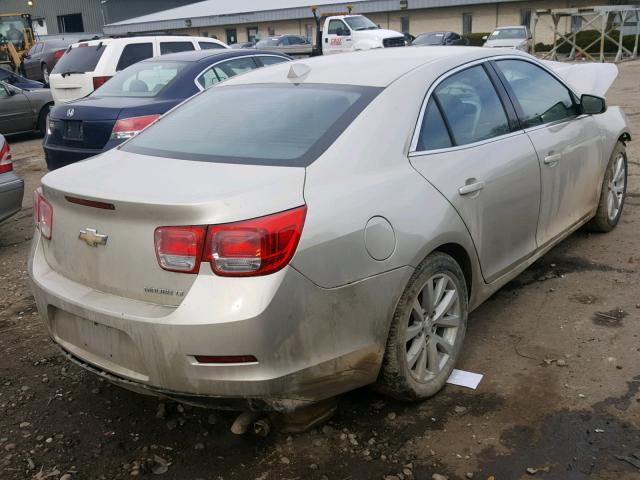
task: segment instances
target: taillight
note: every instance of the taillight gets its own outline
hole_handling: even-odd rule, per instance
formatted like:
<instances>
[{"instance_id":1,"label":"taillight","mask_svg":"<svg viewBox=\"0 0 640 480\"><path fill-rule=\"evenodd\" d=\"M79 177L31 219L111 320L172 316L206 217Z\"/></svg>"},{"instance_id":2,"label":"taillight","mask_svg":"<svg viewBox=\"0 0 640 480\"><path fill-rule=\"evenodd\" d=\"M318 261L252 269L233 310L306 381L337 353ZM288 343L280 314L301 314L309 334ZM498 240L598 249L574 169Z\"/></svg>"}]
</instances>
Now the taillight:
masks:
<instances>
[{"instance_id":1,"label":"taillight","mask_svg":"<svg viewBox=\"0 0 640 480\"><path fill-rule=\"evenodd\" d=\"M12 158L9 146L6 140L0 150L0 174L8 172L13 170Z\"/></svg>"},{"instance_id":2,"label":"taillight","mask_svg":"<svg viewBox=\"0 0 640 480\"><path fill-rule=\"evenodd\" d=\"M164 270L187 273L198 273L200 260L205 237L206 227L160 227L155 230L155 245L157 258L160 265Z\"/></svg>"},{"instance_id":3,"label":"taillight","mask_svg":"<svg viewBox=\"0 0 640 480\"><path fill-rule=\"evenodd\" d=\"M36 224L40 231L43 237L50 240L52 236L53 209L49 202L43 197L41 188L38 188L34 193L34 217L37 219Z\"/></svg>"},{"instance_id":4,"label":"taillight","mask_svg":"<svg viewBox=\"0 0 640 480\"><path fill-rule=\"evenodd\" d=\"M94 90L97 89L104 84L113 77L109 76L95 76L97 77L93 77L93 86Z\"/></svg>"},{"instance_id":5,"label":"taillight","mask_svg":"<svg viewBox=\"0 0 640 480\"><path fill-rule=\"evenodd\" d=\"M60 49L53 52L53 56L56 61L60 59L64 54L66 50L67 49Z\"/></svg>"},{"instance_id":6,"label":"taillight","mask_svg":"<svg viewBox=\"0 0 640 480\"><path fill-rule=\"evenodd\" d=\"M160 117L159 113L152 115L148 115L117 120L112 131L111 138L121 140L131 138L137 134Z\"/></svg>"},{"instance_id":7,"label":"taillight","mask_svg":"<svg viewBox=\"0 0 640 480\"><path fill-rule=\"evenodd\" d=\"M306 206L255 219L230 224L214 225L209 227L202 261L209 261L214 272L221 276L254 276L270 274L279 270L287 265L295 252L300 238L306 215Z\"/></svg>"},{"instance_id":8,"label":"taillight","mask_svg":"<svg viewBox=\"0 0 640 480\"><path fill-rule=\"evenodd\" d=\"M302 231L306 215L306 205L291 210L250 220L220 225L185 227L158 227L155 232L155 244L158 261L161 267L166 270L187 273L198 273L200 262L210 262L213 272L220 276L259 276L276 272L288 264L296 250Z\"/></svg>"}]
</instances>

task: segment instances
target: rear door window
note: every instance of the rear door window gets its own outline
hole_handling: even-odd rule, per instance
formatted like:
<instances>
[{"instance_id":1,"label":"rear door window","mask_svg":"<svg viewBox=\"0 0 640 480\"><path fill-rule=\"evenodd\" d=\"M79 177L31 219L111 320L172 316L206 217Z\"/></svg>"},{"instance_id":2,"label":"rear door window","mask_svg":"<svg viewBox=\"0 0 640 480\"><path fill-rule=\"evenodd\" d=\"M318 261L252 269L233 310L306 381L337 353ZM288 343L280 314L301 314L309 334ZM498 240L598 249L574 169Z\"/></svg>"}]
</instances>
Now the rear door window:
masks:
<instances>
[{"instance_id":1,"label":"rear door window","mask_svg":"<svg viewBox=\"0 0 640 480\"><path fill-rule=\"evenodd\" d=\"M270 56L265 55L257 57L257 59L262 65L263 66L267 66L284 62L288 61L288 59L282 57L274 56Z\"/></svg>"},{"instance_id":2,"label":"rear door window","mask_svg":"<svg viewBox=\"0 0 640 480\"><path fill-rule=\"evenodd\" d=\"M257 64L252 57L241 57L218 64L214 68L215 72L220 80L223 81L234 76L245 73L257 68Z\"/></svg>"},{"instance_id":3,"label":"rear door window","mask_svg":"<svg viewBox=\"0 0 640 480\"><path fill-rule=\"evenodd\" d=\"M57 63L52 73L80 73L93 72L105 51L108 47L102 43L95 45L82 44L66 52Z\"/></svg>"},{"instance_id":4,"label":"rear door window","mask_svg":"<svg viewBox=\"0 0 640 480\"><path fill-rule=\"evenodd\" d=\"M135 44L130 44L125 46L123 50L117 65L116 71L122 70L140 61L153 57L153 43L137 43Z\"/></svg>"},{"instance_id":5,"label":"rear door window","mask_svg":"<svg viewBox=\"0 0 640 480\"><path fill-rule=\"evenodd\" d=\"M458 145L462 145L476 142L508 133L510 130L505 110L499 97L491 81L482 66L478 65L452 75L444 80L436 89L434 93L450 128L454 143Z\"/></svg>"},{"instance_id":6,"label":"rear door window","mask_svg":"<svg viewBox=\"0 0 640 480\"><path fill-rule=\"evenodd\" d=\"M422 151L433 150L451 147L452 143L449 133L443 118L433 96L428 102L425 112L421 128L417 146L417 151Z\"/></svg>"},{"instance_id":7,"label":"rear door window","mask_svg":"<svg viewBox=\"0 0 640 480\"><path fill-rule=\"evenodd\" d=\"M162 55L187 51L195 50L193 43L189 41L175 41L171 42L160 42L160 54Z\"/></svg>"},{"instance_id":8,"label":"rear door window","mask_svg":"<svg viewBox=\"0 0 640 480\"><path fill-rule=\"evenodd\" d=\"M204 42L200 41L202 42L198 42L199 45L202 50L215 49L223 49L225 48L221 45L217 43L213 42Z\"/></svg>"}]
</instances>

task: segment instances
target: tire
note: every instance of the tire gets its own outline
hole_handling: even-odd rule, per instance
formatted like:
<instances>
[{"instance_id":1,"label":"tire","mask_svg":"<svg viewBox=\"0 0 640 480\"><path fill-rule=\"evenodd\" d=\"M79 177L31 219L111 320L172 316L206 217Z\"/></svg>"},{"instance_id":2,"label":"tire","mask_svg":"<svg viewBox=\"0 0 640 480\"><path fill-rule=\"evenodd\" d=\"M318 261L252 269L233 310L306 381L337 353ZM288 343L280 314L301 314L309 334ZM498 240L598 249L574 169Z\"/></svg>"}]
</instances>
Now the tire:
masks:
<instances>
[{"instance_id":1,"label":"tire","mask_svg":"<svg viewBox=\"0 0 640 480\"><path fill-rule=\"evenodd\" d=\"M382 393L396 399L408 401L419 401L435 395L445 384L460 354L466 330L468 311L468 299L466 283L462 270L453 258L441 252L435 252L430 255L417 267L399 301L391 325L382 367L375 388ZM441 317L432 314L427 316L424 307L434 304L428 300L429 284L433 287L432 292L442 291L435 303L437 310L442 310L451 296L455 297ZM444 348L444 344L434 339L446 340L448 347ZM442 323L452 324L445 328ZM417 356L415 362L410 361ZM457 321L452 317L457 315Z\"/></svg>"},{"instance_id":2,"label":"tire","mask_svg":"<svg viewBox=\"0 0 640 480\"><path fill-rule=\"evenodd\" d=\"M623 210L626 196L628 166L627 161L626 149L624 143L618 142L611 155L604 175L599 202L595 216L586 225L587 230L594 232L606 233L614 229L618 223Z\"/></svg>"},{"instance_id":3,"label":"tire","mask_svg":"<svg viewBox=\"0 0 640 480\"><path fill-rule=\"evenodd\" d=\"M42 64L41 69L43 81L44 84L48 86L49 84L49 73L50 73L47 65L46 64Z\"/></svg>"},{"instance_id":4,"label":"tire","mask_svg":"<svg viewBox=\"0 0 640 480\"><path fill-rule=\"evenodd\" d=\"M38 117L37 130L38 133L44 136L46 134L47 120L49 112L51 105L45 105L41 110Z\"/></svg>"}]
</instances>

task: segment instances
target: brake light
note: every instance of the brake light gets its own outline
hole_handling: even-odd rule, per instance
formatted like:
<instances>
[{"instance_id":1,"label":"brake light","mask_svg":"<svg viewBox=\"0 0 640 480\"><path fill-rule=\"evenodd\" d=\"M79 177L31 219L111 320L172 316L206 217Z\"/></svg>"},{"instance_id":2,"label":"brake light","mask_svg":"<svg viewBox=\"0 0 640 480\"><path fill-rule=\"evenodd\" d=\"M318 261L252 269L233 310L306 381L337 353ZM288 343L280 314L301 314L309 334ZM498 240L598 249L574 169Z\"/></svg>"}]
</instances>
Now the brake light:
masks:
<instances>
[{"instance_id":1,"label":"brake light","mask_svg":"<svg viewBox=\"0 0 640 480\"><path fill-rule=\"evenodd\" d=\"M291 210L255 219L228 224L210 226L208 230L207 239L203 256L203 261L210 261L213 272L221 276L255 276L273 273L287 265L295 252L300 238L306 215L306 205Z\"/></svg>"},{"instance_id":2,"label":"brake light","mask_svg":"<svg viewBox=\"0 0 640 480\"><path fill-rule=\"evenodd\" d=\"M199 269L199 265L206 232L206 227L160 227L155 230L155 241L156 255L159 263L162 268L169 271L188 273L197 273Z\"/></svg>"},{"instance_id":3,"label":"brake light","mask_svg":"<svg viewBox=\"0 0 640 480\"><path fill-rule=\"evenodd\" d=\"M95 76L97 77L93 77L93 86L94 90L97 89L104 84L113 77L109 76Z\"/></svg>"},{"instance_id":4,"label":"brake light","mask_svg":"<svg viewBox=\"0 0 640 480\"><path fill-rule=\"evenodd\" d=\"M153 115L148 115L117 120L112 130L111 139L115 139L122 140L131 138L155 121L161 116L158 113Z\"/></svg>"},{"instance_id":5,"label":"brake light","mask_svg":"<svg viewBox=\"0 0 640 480\"><path fill-rule=\"evenodd\" d=\"M233 223L207 226L180 227L158 227L155 232L155 247L159 265L165 270L186 273L198 273L200 262L210 262L213 272L220 276L257 276L271 274L281 269L288 264L296 250L302 231L306 215L306 205L294 209L255 219Z\"/></svg>"},{"instance_id":6,"label":"brake light","mask_svg":"<svg viewBox=\"0 0 640 480\"><path fill-rule=\"evenodd\" d=\"M51 205L44 197L42 193L42 189L38 188L34 193L34 216L36 219L36 225L39 229L43 237L49 240L52 238L53 209Z\"/></svg>"},{"instance_id":7,"label":"brake light","mask_svg":"<svg viewBox=\"0 0 640 480\"><path fill-rule=\"evenodd\" d=\"M65 53L66 49L60 49L53 52L53 56L56 61L60 59Z\"/></svg>"},{"instance_id":8,"label":"brake light","mask_svg":"<svg viewBox=\"0 0 640 480\"><path fill-rule=\"evenodd\" d=\"M0 174L8 172L13 170L12 158L9 146L6 140L0 150Z\"/></svg>"}]
</instances>

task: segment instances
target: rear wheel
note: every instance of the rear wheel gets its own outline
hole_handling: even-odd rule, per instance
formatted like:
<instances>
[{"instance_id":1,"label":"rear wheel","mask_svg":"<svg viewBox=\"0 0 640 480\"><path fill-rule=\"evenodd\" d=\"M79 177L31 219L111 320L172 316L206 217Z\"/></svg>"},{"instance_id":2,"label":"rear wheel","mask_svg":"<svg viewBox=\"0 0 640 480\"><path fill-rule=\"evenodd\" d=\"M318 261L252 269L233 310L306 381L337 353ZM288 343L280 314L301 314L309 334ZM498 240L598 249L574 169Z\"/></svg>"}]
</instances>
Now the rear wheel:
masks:
<instances>
[{"instance_id":1,"label":"rear wheel","mask_svg":"<svg viewBox=\"0 0 640 480\"><path fill-rule=\"evenodd\" d=\"M417 268L399 302L391 326L382 368L376 387L383 393L401 400L421 400L434 395L444 386L459 356L466 331L468 304L467 290L464 276L458 264L449 255L437 252L428 256Z\"/></svg>"},{"instance_id":2,"label":"rear wheel","mask_svg":"<svg viewBox=\"0 0 640 480\"><path fill-rule=\"evenodd\" d=\"M46 85L49 85L49 70L47 65L45 64L43 64L41 68L42 72L42 76L43 80Z\"/></svg>"},{"instance_id":3,"label":"rear wheel","mask_svg":"<svg viewBox=\"0 0 640 480\"><path fill-rule=\"evenodd\" d=\"M609 161L604 177L598 206L596 214L592 220L586 225L588 229L595 232L608 232L614 229L621 216L625 200L627 183L627 159L625 146L620 141L614 149Z\"/></svg>"},{"instance_id":4,"label":"rear wheel","mask_svg":"<svg viewBox=\"0 0 640 480\"><path fill-rule=\"evenodd\" d=\"M45 135L46 131L48 115L50 110L51 105L45 105L40 112L38 117L37 130L40 135Z\"/></svg>"}]
</instances>

